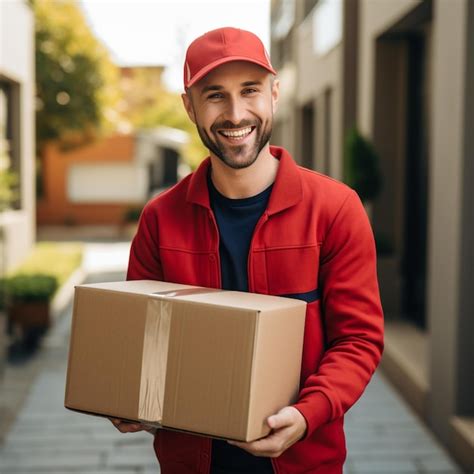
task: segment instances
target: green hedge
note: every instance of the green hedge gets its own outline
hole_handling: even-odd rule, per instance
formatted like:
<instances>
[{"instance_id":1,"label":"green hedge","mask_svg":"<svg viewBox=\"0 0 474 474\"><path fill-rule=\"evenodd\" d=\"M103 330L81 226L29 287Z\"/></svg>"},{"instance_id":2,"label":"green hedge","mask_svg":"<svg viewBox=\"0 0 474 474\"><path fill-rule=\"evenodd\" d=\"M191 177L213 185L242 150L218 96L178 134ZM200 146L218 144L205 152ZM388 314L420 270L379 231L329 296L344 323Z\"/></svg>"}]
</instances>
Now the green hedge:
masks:
<instances>
[{"instance_id":1,"label":"green hedge","mask_svg":"<svg viewBox=\"0 0 474 474\"><path fill-rule=\"evenodd\" d=\"M7 300L18 299L29 301L48 300L52 298L57 289L64 284L73 272L81 265L83 256L83 245L78 242L67 243L57 242L38 242L24 262L8 274L0 283L0 309L4 307Z\"/></svg>"},{"instance_id":2,"label":"green hedge","mask_svg":"<svg viewBox=\"0 0 474 474\"><path fill-rule=\"evenodd\" d=\"M45 274L18 274L6 279L5 286L5 291L8 301L16 301L20 300L26 302L49 301L53 296L58 287L58 282L56 277Z\"/></svg>"}]
</instances>

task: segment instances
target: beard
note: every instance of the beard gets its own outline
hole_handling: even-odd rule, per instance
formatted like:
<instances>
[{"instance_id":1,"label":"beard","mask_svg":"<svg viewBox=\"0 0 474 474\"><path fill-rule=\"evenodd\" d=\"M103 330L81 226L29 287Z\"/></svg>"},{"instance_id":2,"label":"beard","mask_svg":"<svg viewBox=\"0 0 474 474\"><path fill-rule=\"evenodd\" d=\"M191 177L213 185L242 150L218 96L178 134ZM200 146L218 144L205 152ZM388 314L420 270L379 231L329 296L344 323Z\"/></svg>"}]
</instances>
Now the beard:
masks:
<instances>
[{"instance_id":1,"label":"beard","mask_svg":"<svg viewBox=\"0 0 474 474\"><path fill-rule=\"evenodd\" d=\"M206 130L198 125L196 125L199 135L205 147L224 163L231 168L236 169L242 169L251 166L257 159L260 152L270 140L272 129L272 118L265 122L259 121L254 122L248 121L243 121L237 125L227 121L214 123L211 127L211 131L216 138L214 141ZM252 144L237 145L230 145L223 142L219 137L218 129L225 129L229 130L245 128L246 127L255 127L250 134L255 134Z\"/></svg>"}]
</instances>

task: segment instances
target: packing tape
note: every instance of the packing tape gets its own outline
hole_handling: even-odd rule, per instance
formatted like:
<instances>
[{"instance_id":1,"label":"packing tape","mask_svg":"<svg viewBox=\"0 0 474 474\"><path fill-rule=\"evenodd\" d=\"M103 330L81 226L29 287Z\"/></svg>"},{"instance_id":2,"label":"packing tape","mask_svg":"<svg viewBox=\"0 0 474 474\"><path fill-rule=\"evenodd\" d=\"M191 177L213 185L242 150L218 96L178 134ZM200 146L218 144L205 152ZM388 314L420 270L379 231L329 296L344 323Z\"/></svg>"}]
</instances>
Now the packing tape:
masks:
<instances>
[{"instance_id":1,"label":"packing tape","mask_svg":"<svg viewBox=\"0 0 474 474\"><path fill-rule=\"evenodd\" d=\"M149 298L146 311L144 344L143 351L141 383L139 397L139 420L145 423L160 424L162 420L166 372L173 301L166 299L175 297L206 293L220 292L224 290L208 288L190 288L179 290L172 290L150 293L158 298Z\"/></svg>"},{"instance_id":2,"label":"packing tape","mask_svg":"<svg viewBox=\"0 0 474 474\"><path fill-rule=\"evenodd\" d=\"M139 416L140 420L148 422L161 423L163 411L163 405L170 330L171 321L172 303L166 299L150 298L147 305L145 334L143 351L142 372L140 391Z\"/></svg>"}]
</instances>

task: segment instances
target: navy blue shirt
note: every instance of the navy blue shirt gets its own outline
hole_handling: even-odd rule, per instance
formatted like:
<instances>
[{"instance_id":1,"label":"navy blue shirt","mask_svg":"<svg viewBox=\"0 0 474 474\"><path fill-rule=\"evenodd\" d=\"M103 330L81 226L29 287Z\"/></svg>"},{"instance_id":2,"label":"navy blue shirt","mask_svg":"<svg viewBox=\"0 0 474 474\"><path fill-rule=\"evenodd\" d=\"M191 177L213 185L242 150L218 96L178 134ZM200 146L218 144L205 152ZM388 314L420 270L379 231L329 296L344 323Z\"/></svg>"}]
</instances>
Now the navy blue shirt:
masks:
<instances>
[{"instance_id":1,"label":"navy blue shirt","mask_svg":"<svg viewBox=\"0 0 474 474\"><path fill-rule=\"evenodd\" d=\"M256 224L266 208L272 189L272 185L255 196L239 199L231 199L224 196L214 187L209 172L208 177L208 184L210 201L218 226L220 238L219 248L222 288L229 290L242 291L248 291L248 276L247 269L248 255L252 237ZM230 445L225 441L214 439L212 443L212 451L211 474L230 473L255 473L264 474L273 472L270 458L256 457L237 447Z\"/></svg>"}]
</instances>

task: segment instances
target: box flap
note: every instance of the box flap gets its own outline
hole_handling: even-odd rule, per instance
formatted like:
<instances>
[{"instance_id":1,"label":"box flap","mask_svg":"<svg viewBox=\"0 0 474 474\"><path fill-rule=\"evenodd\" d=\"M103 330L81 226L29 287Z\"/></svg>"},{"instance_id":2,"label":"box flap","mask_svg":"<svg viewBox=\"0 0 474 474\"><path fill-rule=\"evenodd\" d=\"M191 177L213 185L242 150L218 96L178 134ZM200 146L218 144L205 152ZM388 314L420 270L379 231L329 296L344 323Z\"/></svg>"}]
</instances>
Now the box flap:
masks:
<instances>
[{"instance_id":1,"label":"box flap","mask_svg":"<svg viewBox=\"0 0 474 474\"><path fill-rule=\"evenodd\" d=\"M177 291L176 294L171 296L181 300L190 301L200 303L205 303L210 305L223 306L258 311L270 311L275 309L292 308L299 307L306 304L298 300L289 298L253 293L223 290L207 289L203 288L196 292Z\"/></svg>"},{"instance_id":2,"label":"box flap","mask_svg":"<svg viewBox=\"0 0 474 474\"><path fill-rule=\"evenodd\" d=\"M79 285L75 288L92 288L129 293L146 294L150 294L154 292L171 291L175 290L190 289L197 288L192 286L153 280L129 280L127 281L105 282Z\"/></svg>"}]
</instances>

